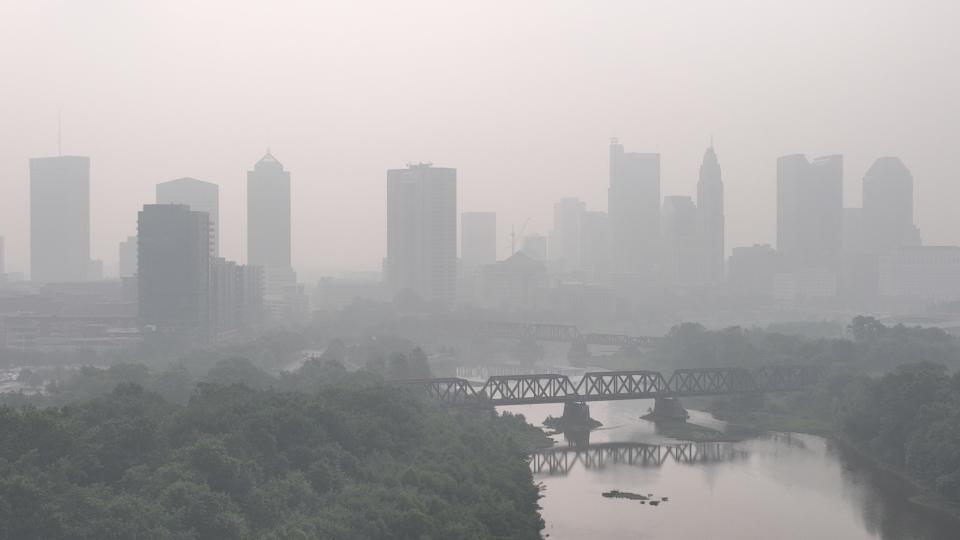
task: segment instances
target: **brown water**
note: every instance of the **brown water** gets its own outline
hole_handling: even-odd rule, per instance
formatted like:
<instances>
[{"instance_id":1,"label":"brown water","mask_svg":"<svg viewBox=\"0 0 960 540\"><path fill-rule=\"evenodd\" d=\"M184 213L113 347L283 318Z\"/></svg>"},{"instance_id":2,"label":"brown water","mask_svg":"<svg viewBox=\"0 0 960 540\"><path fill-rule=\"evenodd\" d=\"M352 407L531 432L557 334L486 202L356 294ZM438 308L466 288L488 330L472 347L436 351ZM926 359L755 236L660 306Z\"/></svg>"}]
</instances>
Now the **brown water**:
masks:
<instances>
[{"instance_id":1,"label":"brown water","mask_svg":"<svg viewBox=\"0 0 960 540\"><path fill-rule=\"evenodd\" d=\"M691 539L732 540L755 539L821 539L960 540L960 522L909 502L910 487L821 437L797 434L772 434L739 443L684 444L657 434L653 424L638 419L653 402L624 401L591 404L591 415L605 424L576 445L560 435L556 449L532 456L535 481L543 483L542 514L546 522L545 534L551 539ZM537 425L549 414L560 415L560 405L535 405L503 408L525 416ZM615 489L670 499L654 507L634 500L603 498L600 493ZM691 422L722 428L722 423L707 414L691 410Z\"/></svg>"}]
</instances>

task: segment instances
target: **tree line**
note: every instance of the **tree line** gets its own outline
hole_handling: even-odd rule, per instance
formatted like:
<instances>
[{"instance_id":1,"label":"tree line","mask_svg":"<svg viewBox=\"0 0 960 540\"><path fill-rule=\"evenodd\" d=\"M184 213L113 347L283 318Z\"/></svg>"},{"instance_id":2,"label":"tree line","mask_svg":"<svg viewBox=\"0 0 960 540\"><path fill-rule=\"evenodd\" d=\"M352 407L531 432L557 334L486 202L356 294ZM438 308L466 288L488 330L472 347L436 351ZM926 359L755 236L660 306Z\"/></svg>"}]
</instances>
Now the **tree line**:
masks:
<instances>
[{"instance_id":1,"label":"tree line","mask_svg":"<svg viewBox=\"0 0 960 540\"><path fill-rule=\"evenodd\" d=\"M275 378L243 359L222 360L202 378L132 365L82 369L40 405L0 406L0 539L240 539L539 538L543 523L538 513L539 493L528 466L525 447L533 429L522 418L488 414L453 414L383 378L412 374L426 367L417 354L387 359L382 374L370 369L351 374L333 357L311 359L295 372Z\"/></svg>"}]
</instances>

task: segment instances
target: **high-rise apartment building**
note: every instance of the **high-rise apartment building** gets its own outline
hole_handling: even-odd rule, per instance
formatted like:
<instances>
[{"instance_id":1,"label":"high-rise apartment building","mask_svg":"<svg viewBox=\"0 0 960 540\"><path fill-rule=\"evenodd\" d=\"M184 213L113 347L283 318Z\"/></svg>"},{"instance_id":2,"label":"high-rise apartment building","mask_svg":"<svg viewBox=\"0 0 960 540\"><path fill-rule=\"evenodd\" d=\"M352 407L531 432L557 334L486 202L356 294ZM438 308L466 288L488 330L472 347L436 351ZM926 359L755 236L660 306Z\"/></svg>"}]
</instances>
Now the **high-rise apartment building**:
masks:
<instances>
[{"instance_id":1,"label":"high-rise apartment building","mask_svg":"<svg viewBox=\"0 0 960 540\"><path fill-rule=\"evenodd\" d=\"M216 184L199 180L194 178L185 177L157 184L156 189L156 204L183 204L189 206L191 210L204 212L208 215L210 223L211 253L214 257L219 256L219 188Z\"/></svg>"},{"instance_id":2,"label":"high-rise apartment building","mask_svg":"<svg viewBox=\"0 0 960 540\"><path fill-rule=\"evenodd\" d=\"M843 236L842 232L843 210L843 158L839 155L821 157L809 162L802 154L779 157L777 164L777 250L788 270L816 268L836 272L839 265Z\"/></svg>"},{"instance_id":3,"label":"high-rise apartment building","mask_svg":"<svg viewBox=\"0 0 960 540\"><path fill-rule=\"evenodd\" d=\"M90 161L88 157L78 156L59 156L30 159L30 247L31 279L38 282L81 281L87 279L87 272L90 261L90 196L89 179Z\"/></svg>"},{"instance_id":4,"label":"high-rise apartment building","mask_svg":"<svg viewBox=\"0 0 960 540\"><path fill-rule=\"evenodd\" d=\"M643 153L625 152L623 146L614 138L610 146L609 186L608 191L608 212L611 229L615 271L621 273L636 273L651 275L656 266L655 259L659 241L660 209L660 155L655 153Z\"/></svg>"},{"instance_id":5,"label":"high-rise apartment building","mask_svg":"<svg viewBox=\"0 0 960 540\"><path fill-rule=\"evenodd\" d=\"M182 204L156 204L144 206L138 217L138 280L139 314L142 324L153 327L158 335L171 335L189 342L204 342L210 338L210 276L211 258L209 217L206 212L194 211Z\"/></svg>"},{"instance_id":6,"label":"high-rise apartment building","mask_svg":"<svg viewBox=\"0 0 960 540\"><path fill-rule=\"evenodd\" d=\"M457 228L456 169L434 167L429 164L416 164L404 169L395 169L387 171L387 253L385 268L387 284L394 293L406 290L414 291L423 301L432 302L451 303L455 300L456 282Z\"/></svg>"},{"instance_id":7,"label":"high-rise apartment building","mask_svg":"<svg viewBox=\"0 0 960 540\"><path fill-rule=\"evenodd\" d=\"M477 267L492 264L497 261L497 237L496 212L465 212L461 214L460 233L461 240L460 244L461 260L467 266Z\"/></svg>"},{"instance_id":8,"label":"high-rise apartment building","mask_svg":"<svg viewBox=\"0 0 960 540\"><path fill-rule=\"evenodd\" d=\"M725 226L724 203L724 187L720 166L712 144L705 153L699 172L699 178L697 190L698 233L703 246L703 255L704 259L703 276L708 283L719 283L724 279L725 259Z\"/></svg>"}]
</instances>

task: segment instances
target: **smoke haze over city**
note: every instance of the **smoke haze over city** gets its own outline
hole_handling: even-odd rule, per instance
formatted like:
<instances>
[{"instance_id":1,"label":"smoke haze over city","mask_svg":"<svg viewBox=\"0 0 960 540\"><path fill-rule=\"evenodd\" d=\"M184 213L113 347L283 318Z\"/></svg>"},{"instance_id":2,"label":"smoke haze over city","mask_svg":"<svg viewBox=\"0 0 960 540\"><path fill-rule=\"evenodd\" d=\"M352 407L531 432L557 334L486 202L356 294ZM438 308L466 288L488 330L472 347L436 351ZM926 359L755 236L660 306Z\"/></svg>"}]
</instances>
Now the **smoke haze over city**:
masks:
<instances>
[{"instance_id":1,"label":"smoke haze over city","mask_svg":"<svg viewBox=\"0 0 960 540\"><path fill-rule=\"evenodd\" d=\"M245 261L246 173L269 148L291 174L293 265L306 277L318 270L380 270L386 247L384 170L422 161L457 169L458 210L498 212L498 257L508 256L510 227L543 234L552 228L552 203L562 197L581 197L589 210L607 210L609 138L616 137L632 152L660 152L663 195L694 195L701 158L712 137L724 171L727 247L775 242L777 157L788 154L843 154L844 206L860 206L860 181L875 158L898 155L914 176L915 216L925 244L960 244L955 202L960 196L954 153L960 142L958 6L951 2L483 2L159 2L35 0L0 4L0 70L5 74L0 102L0 233L6 237L7 272L29 272L28 158L58 154L58 114L62 119L62 154L90 156L91 256L114 266L117 243L136 232L136 210L153 201L155 183L188 176L220 185L221 254L229 259Z\"/></svg>"}]
</instances>

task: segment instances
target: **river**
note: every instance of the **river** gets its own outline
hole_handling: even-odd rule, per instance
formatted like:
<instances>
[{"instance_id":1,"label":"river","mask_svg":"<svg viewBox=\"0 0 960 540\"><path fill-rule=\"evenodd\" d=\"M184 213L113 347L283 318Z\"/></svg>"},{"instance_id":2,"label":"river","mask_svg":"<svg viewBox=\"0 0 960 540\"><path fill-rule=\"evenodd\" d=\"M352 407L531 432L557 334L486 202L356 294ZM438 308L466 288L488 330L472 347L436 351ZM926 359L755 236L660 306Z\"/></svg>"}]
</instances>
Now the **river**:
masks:
<instances>
[{"instance_id":1,"label":"river","mask_svg":"<svg viewBox=\"0 0 960 540\"><path fill-rule=\"evenodd\" d=\"M957 540L960 536L960 522L909 501L912 489L891 475L880 471L854 454L821 437L799 434L770 434L737 443L682 443L657 434L653 424L639 419L653 401L592 402L591 415L605 425L589 434L589 444L581 440L575 445L558 434L556 448L531 456L535 481L543 485L542 515L546 523L545 535L554 540L617 538L697 540L811 539ZM549 414L559 416L561 405L533 405L502 408L525 416L537 425ZM600 493L615 489L668 499L655 506L635 500L604 498ZM723 423L704 412L690 411L693 423L722 428Z\"/></svg>"}]
</instances>

